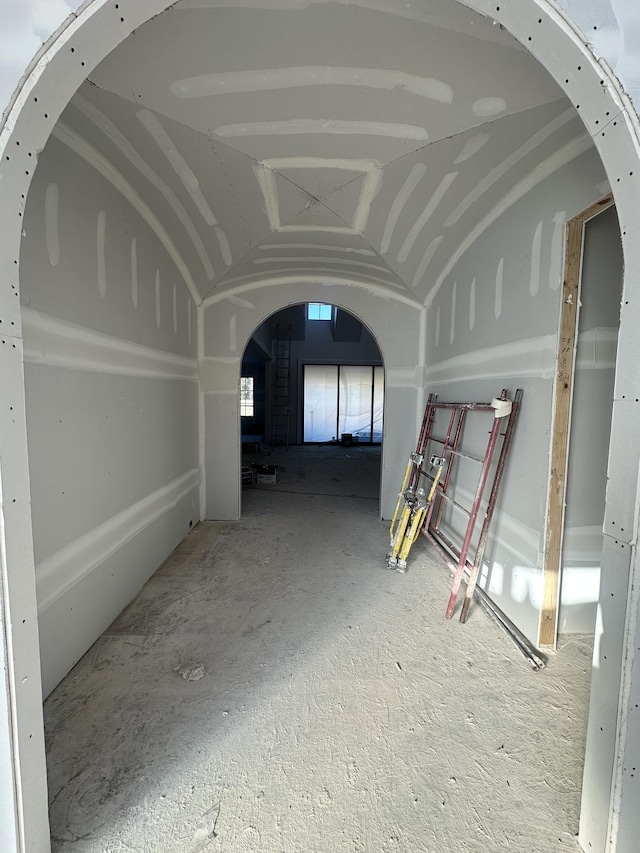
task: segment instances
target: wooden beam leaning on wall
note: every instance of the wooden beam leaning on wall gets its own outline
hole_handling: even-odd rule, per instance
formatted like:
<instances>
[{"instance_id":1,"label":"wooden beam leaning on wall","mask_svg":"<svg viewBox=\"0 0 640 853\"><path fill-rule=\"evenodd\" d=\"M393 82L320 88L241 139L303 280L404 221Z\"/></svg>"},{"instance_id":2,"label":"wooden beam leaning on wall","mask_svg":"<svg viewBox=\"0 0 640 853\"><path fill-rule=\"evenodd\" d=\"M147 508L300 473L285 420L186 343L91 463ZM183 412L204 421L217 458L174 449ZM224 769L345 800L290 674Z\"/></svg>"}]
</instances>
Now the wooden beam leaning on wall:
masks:
<instances>
[{"instance_id":1,"label":"wooden beam leaning on wall","mask_svg":"<svg viewBox=\"0 0 640 853\"><path fill-rule=\"evenodd\" d=\"M559 334L553 394L552 434L544 541L543 586L538 639L539 645L556 647L561 583L561 566L570 432L580 297L580 290L585 226L587 222L614 204L613 195L608 193L566 223L564 269Z\"/></svg>"}]
</instances>

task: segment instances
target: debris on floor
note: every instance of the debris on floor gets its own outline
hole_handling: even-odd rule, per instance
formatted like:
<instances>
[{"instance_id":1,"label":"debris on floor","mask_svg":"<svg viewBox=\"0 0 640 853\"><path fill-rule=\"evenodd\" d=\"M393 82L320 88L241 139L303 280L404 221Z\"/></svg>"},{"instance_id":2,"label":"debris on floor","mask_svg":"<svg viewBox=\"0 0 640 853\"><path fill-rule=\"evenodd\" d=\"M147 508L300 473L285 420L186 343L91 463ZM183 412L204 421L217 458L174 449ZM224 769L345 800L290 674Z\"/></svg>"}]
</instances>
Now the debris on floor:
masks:
<instances>
[{"instance_id":1,"label":"debris on floor","mask_svg":"<svg viewBox=\"0 0 640 853\"><path fill-rule=\"evenodd\" d=\"M203 663L191 662L179 665L173 669L186 681L196 681L202 679L207 672Z\"/></svg>"}]
</instances>

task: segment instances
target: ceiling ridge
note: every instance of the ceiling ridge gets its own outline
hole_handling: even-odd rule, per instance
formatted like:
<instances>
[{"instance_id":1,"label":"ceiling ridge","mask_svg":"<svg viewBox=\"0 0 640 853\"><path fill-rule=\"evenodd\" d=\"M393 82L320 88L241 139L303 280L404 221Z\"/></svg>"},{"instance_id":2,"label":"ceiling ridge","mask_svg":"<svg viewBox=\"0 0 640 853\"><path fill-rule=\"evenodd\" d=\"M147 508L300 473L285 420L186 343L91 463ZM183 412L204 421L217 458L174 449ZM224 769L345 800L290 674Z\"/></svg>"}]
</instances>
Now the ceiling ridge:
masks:
<instances>
[{"instance_id":1,"label":"ceiling ridge","mask_svg":"<svg viewBox=\"0 0 640 853\"><path fill-rule=\"evenodd\" d=\"M275 233L269 230L254 244L252 245L242 254L238 258L230 267L228 267L225 273L209 290L202 298L200 304L203 304L208 297L229 278L233 270L253 251L266 240L270 234Z\"/></svg>"},{"instance_id":2,"label":"ceiling ridge","mask_svg":"<svg viewBox=\"0 0 640 853\"><path fill-rule=\"evenodd\" d=\"M235 146L223 141L208 128L206 132L170 115L135 98L135 94L132 90L133 99L131 100L118 93L99 85L87 77L85 82L90 86L108 94L113 97L125 102L139 109L143 108L198 135L225 148L243 156L252 163L258 165L262 165L261 161L239 148Z\"/></svg>"},{"instance_id":3,"label":"ceiling ridge","mask_svg":"<svg viewBox=\"0 0 640 853\"><path fill-rule=\"evenodd\" d=\"M380 260L386 270L399 282L413 292L412 288L405 281L396 270L392 268L384 257L375 246L368 241L362 232L356 231L352 229L354 235L357 235L375 254L376 259ZM342 222L344 222L346 227L351 228L351 224L325 202L320 199L316 202L335 216ZM297 216L302 215L297 213Z\"/></svg>"},{"instance_id":4,"label":"ceiling ridge","mask_svg":"<svg viewBox=\"0 0 640 853\"><path fill-rule=\"evenodd\" d=\"M558 97L530 107L512 112L505 115L494 117L480 123L471 125L465 129L457 131L447 136L441 137L432 141L428 141L423 145L381 163L383 169L433 146L452 140L467 133L496 124L501 121L540 109L558 101L567 99L562 92ZM576 117L580 117L576 110Z\"/></svg>"},{"instance_id":5,"label":"ceiling ridge","mask_svg":"<svg viewBox=\"0 0 640 853\"><path fill-rule=\"evenodd\" d=\"M307 189L297 182L280 171L280 168L274 168L273 172L288 181L300 190L311 197L316 202L322 202L322 199L314 195ZM354 177L349 179L339 186L331 190L327 197L329 197L339 190L341 190L358 180L363 180L367 174L366 172L361 172ZM309 166L309 170L314 167Z\"/></svg>"}]
</instances>

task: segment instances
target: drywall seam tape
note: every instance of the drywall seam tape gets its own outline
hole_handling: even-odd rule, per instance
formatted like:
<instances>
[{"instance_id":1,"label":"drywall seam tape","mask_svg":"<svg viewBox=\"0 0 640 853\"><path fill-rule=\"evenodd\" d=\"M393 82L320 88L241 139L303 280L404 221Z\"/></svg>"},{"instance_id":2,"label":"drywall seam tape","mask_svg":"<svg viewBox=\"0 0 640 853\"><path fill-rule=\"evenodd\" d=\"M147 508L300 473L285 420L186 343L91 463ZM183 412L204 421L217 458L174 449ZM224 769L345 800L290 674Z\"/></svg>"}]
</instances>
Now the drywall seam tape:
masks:
<instances>
[{"instance_id":1,"label":"drywall seam tape","mask_svg":"<svg viewBox=\"0 0 640 853\"><path fill-rule=\"evenodd\" d=\"M495 409L494 417L497 419L510 415L512 408L512 401L508 400L502 400L498 398L494 398L491 402L491 407Z\"/></svg>"}]
</instances>

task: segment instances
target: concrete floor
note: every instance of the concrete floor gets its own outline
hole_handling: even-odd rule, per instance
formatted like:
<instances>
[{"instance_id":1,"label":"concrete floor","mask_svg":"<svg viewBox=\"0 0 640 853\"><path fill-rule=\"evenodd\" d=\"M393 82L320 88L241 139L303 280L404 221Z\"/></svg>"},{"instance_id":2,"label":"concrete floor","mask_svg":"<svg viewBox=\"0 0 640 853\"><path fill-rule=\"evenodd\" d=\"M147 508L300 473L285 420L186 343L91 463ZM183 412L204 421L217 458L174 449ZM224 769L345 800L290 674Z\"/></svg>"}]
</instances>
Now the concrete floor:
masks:
<instances>
[{"instance_id":1,"label":"concrete floor","mask_svg":"<svg viewBox=\"0 0 640 853\"><path fill-rule=\"evenodd\" d=\"M466 626L443 618L449 587L449 575L421 538L414 547L406 576L384 569L389 525L378 520L379 451L374 448L294 448L268 458L281 466L279 484L245 489L241 522L199 524L45 703L53 850L66 853L263 851L267 853L403 853L457 851L539 853L575 850L591 659L589 638L566 638L544 672L533 674L515 648L476 605Z\"/></svg>"}]
</instances>

